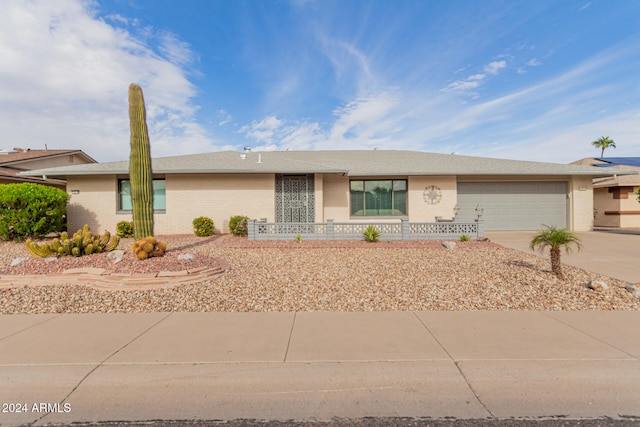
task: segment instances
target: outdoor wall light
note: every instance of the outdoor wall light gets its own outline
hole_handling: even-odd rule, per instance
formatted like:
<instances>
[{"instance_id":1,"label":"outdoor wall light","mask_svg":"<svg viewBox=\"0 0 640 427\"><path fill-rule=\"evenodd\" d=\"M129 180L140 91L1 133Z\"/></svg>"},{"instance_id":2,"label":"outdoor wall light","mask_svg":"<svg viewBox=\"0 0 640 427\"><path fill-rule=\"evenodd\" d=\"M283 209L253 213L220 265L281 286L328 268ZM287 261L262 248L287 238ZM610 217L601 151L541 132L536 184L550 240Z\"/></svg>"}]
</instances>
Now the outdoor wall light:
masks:
<instances>
[{"instance_id":1,"label":"outdoor wall light","mask_svg":"<svg viewBox=\"0 0 640 427\"><path fill-rule=\"evenodd\" d=\"M478 219L483 216L484 209L478 204L475 209L476 214Z\"/></svg>"},{"instance_id":2,"label":"outdoor wall light","mask_svg":"<svg viewBox=\"0 0 640 427\"><path fill-rule=\"evenodd\" d=\"M71 194L75 195L80 193L80 190L71 190Z\"/></svg>"},{"instance_id":3,"label":"outdoor wall light","mask_svg":"<svg viewBox=\"0 0 640 427\"><path fill-rule=\"evenodd\" d=\"M453 207L454 217L455 218L457 218L460 210L459 206L457 204Z\"/></svg>"}]
</instances>

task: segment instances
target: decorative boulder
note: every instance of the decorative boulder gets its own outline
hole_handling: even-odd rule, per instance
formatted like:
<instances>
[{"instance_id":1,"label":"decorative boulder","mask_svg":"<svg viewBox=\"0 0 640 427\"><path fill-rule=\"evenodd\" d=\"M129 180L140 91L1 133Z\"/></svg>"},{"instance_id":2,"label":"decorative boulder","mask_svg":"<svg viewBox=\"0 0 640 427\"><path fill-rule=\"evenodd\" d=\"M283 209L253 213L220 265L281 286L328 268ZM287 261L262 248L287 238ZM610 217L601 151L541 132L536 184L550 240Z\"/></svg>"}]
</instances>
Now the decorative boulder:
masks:
<instances>
[{"instance_id":1,"label":"decorative boulder","mask_svg":"<svg viewBox=\"0 0 640 427\"><path fill-rule=\"evenodd\" d=\"M442 246L448 249L452 250L456 248L456 243L454 242L448 241L444 241L446 242L442 242Z\"/></svg>"},{"instance_id":2,"label":"decorative boulder","mask_svg":"<svg viewBox=\"0 0 640 427\"><path fill-rule=\"evenodd\" d=\"M592 279L587 286L590 289L595 290L593 291L603 292L609 289L609 285L606 282L598 280L594 281Z\"/></svg>"},{"instance_id":3,"label":"decorative boulder","mask_svg":"<svg viewBox=\"0 0 640 427\"><path fill-rule=\"evenodd\" d=\"M13 267L18 265L23 262L28 260L30 258L19 257L21 258L16 258L11 261L10 266Z\"/></svg>"},{"instance_id":4,"label":"decorative boulder","mask_svg":"<svg viewBox=\"0 0 640 427\"><path fill-rule=\"evenodd\" d=\"M625 289L632 293L633 296L636 297L640 297L640 283L635 283L637 284L627 284L625 287Z\"/></svg>"},{"instance_id":5,"label":"decorative boulder","mask_svg":"<svg viewBox=\"0 0 640 427\"><path fill-rule=\"evenodd\" d=\"M115 264L116 264L122 261L124 256L125 251L123 250L115 250L108 253L107 258Z\"/></svg>"},{"instance_id":6,"label":"decorative boulder","mask_svg":"<svg viewBox=\"0 0 640 427\"><path fill-rule=\"evenodd\" d=\"M181 254L178 256L178 260L191 260L195 259L195 255L190 253L183 253L185 254Z\"/></svg>"}]
</instances>

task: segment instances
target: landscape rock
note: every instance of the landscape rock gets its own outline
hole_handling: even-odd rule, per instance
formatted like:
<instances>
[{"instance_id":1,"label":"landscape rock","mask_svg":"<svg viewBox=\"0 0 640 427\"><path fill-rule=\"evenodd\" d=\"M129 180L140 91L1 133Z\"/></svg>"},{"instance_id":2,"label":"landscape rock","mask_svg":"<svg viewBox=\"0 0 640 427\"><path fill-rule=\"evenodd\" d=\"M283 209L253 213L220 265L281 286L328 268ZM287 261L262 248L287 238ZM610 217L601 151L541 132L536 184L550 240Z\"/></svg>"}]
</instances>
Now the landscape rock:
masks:
<instances>
[{"instance_id":1,"label":"landscape rock","mask_svg":"<svg viewBox=\"0 0 640 427\"><path fill-rule=\"evenodd\" d=\"M178 260L191 260L195 259L195 255L190 253L183 253L185 254L181 254L178 256Z\"/></svg>"},{"instance_id":2,"label":"landscape rock","mask_svg":"<svg viewBox=\"0 0 640 427\"><path fill-rule=\"evenodd\" d=\"M625 289L629 291L632 295L636 297L640 297L640 283L635 283L637 284L627 284L625 287Z\"/></svg>"},{"instance_id":3,"label":"landscape rock","mask_svg":"<svg viewBox=\"0 0 640 427\"><path fill-rule=\"evenodd\" d=\"M48 257L43 260L47 263L54 262L58 260L58 257L56 256L51 256L53 257Z\"/></svg>"},{"instance_id":4,"label":"landscape rock","mask_svg":"<svg viewBox=\"0 0 640 427\"><path fill-rule=\"evenodd\" d=\"M456 248L456 242L446 241L442 243L442 246L448 249L452 250Z\"/></svg>"},{"instance_id":5,"label":"landscape rock","mask_svg":"<svg viewBox=\"0 0 640 427\"><path fill-rule=\"evenodd\" d=\"M10 266L13 267L18 265L23 262L28 260L30 258L24 257L18 257L20 258L15 258L11 261Z\"/></svg>"},{"instance_id":6,"label":"landscape rock","mask_svg":"<svg viewBox=\"0 0 640 427\"><path fill-rule=\"evenodd\" d=\"M114 264L116 264L122 261L124 256L125 251L123 250L116 250L109 252L107 255L107 259L111 260Z\"/></svg>"},{"instance_id":7,"label":"landscape rock","mask_svg":"<svg viewBox=\"0 0 640 427\"><path fill-rule=\"evenodd\" d=\"M609 289L609 285L605 282L600 280L591 280L587 286L589 289L600 292L603 292Z\"/></svg>"},{"instance_id":8,"label":"landscape rock","mask_svg":"<svg viewBox=\"0 0 640 427\"><path fill-rule=\"evenodd\" d=\"M3 242L0 259L0 275L6 283L5 276L21 274L45 274L51 278L44 277L28 286L0 285L0 314L190 312L284 312L461 311L469 310L500 311L614 311L640 310L640 300L624 287L629 283L563 264L565 281L561 284L549 274L549 259L532 253L471 241L451 251L443 250L442 241L394 241L393 246L374 246L364 241L306 241L302 246L294 241L252 241L232 235L225 235L206 241L194 235L166 236L169 247L179 248L140 263L127 248L122 262L114 264L104 255L80 257L62 257L55 263L47 264L37 257L10 269L9 264L13 258L29 256L24 243ZM106 273L134 276L169 271L196 271L200 268L217 266L227 262L226 273L194 283L162 288L139 286L95 289L82 283L83 274L61 276L64 269L84 267L104 268ZM611 286L606 293L590 291L585 286L592 280L604 280ZM193 261L178 261L177 256L187 251L196 255ZM118 283L118 276L105 276L103 280ZM133 239L123 239L122 249L133 243ZM52 275L70 278L63 284Z\"/></svg>"}]
</instances>

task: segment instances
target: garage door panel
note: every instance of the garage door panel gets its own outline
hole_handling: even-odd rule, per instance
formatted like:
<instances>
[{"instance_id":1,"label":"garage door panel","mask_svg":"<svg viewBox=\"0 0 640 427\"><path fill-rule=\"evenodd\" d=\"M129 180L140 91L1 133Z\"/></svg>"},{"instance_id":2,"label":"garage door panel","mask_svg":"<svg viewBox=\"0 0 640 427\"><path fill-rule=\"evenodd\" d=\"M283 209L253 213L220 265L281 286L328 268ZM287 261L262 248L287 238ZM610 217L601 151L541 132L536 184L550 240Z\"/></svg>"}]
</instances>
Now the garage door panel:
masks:
<instances>
[{"instance_id":1,"label":"garage door panel","mask_svg":"<svg viewBox=\"0 0 640 427\"><path fill-rule=\"evenodd\" d=\"M459 217L461 221L472 221L476 218L475 209L477 205L481 205L485 211L483 217L487 230L538 230L542 224L566 227L567 223L567 182L519 182L515 183L501 182L486 182L480 183L458 182L458 205L460 209Z\"/></svg>"}]
</instances>

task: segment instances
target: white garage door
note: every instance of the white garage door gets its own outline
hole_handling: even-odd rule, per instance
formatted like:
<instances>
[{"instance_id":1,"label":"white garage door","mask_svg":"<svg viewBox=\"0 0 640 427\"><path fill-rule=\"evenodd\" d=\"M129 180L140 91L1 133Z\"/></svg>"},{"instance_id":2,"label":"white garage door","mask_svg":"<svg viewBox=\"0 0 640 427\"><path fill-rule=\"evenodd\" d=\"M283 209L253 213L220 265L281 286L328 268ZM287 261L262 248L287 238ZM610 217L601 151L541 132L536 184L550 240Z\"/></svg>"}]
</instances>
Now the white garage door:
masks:
<instances>
[{"instance_id":1,"label":"white garage door","mask_svg":"<svg viewBox=\"0 0 640 427\"><path fill-rule=\"evenodd\" d=\"M478 204L484 209L483 217L486 230L539 230L542 224L551 225L563 228L567 226L567 182L457 182L459 214L460 221L471 221L476 218L475 209Z\"/></svg>"}]
</instances>

